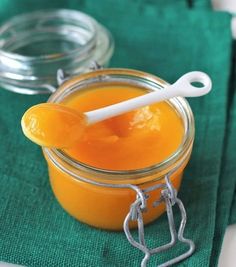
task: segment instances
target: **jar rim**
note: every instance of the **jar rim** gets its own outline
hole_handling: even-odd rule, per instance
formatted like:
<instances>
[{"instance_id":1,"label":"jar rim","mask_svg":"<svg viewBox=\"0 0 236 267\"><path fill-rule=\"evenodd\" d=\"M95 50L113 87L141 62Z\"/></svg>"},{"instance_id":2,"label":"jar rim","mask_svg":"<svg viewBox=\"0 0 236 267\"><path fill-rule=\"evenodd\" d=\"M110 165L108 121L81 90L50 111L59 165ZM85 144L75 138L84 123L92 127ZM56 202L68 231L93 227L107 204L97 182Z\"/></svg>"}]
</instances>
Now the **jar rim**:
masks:
<instances>
[{"instance_id":1,"label":"jar rim","mask_svg":"<svg viewBox=\"0 0 236 267\"><path fill-rule=\"evenodd\" d=\"M29 56L3 50L1 46L5 43L0 41L0 53L6 57L17 59L23 61L33 61L44 60L53 61L72 53L73 54L77 52L83 53L89 49L90 49L94 42L94 38L96 37L96 32L95 28L96 22L92 17L82 12L73 10L65 9L51 9L47 10L41 10L18 15L7 21L0 27L0 36L6 32L11 31L11 27L14 27L20 23L29 23L33 20L38 20L42 19L42 14L45 21L45 16L49 18L55 18L67 16L71 18L75 18L76 17L82 19L90 28L92 32L92 36L87 42L85 46L81 47L71 50L67 53L59 53L61 54L55 53L50 54L35 56Z\"/></svg>"},{"instance_id":2,"label":"jar rim","mask_svg":"<svg viewBox=\"0 0 236 267\"><path fill-rule=\"evenodd\" d=\"M19 93L28 94L51 93L57 89L56 74L57 70L63 68L67 74L71 76L87 71L93 61L97 61L101 65L107 64L113 53L114 47L114 42L111 33L91 16L80 11L69 9L45 9L15 16L4 23L0 28L0 85L5 89ZM35 49L35 42L37 45Z\"/></svg>"},{"instance_id":3,"label":"jar rim","mask_svg":"<svg viewBox=\"0 0 236 267\"><path fill-rule=\"evenodd\" d=\"M92 173L101 176L101 177L111 181L113 176L119 176L120 180L124 180L127 175L127 180L134 176L135 178L142 178L145 176L154 174L158 169L158 172L162 173L160 180L165 175L176 170L177 166L181 165L191 151L195 131L193 113L186 99L182 97L176 97L168 101L178 104L184 113L185 125L185 130L183 140L176 151L164 160L156 164L144 168L128 170L110 170L98 168L81 162L74 159L60 149L55 149L43 148L44 152L51 157L58 157L62 162L66 162L71 167ZM96 70L92 72L83 74L65 82L55 93L50 96L47 102L57 102L60 95L66 90L74 86L78 86L80 82L84 81L105 75L109 77L112 75L126 75L145 79L148 81L156 83L163 88L163 89L169 85L167 82L154 75L144 72L130 69L118 68L110 68L108 69Z\"/></svg>"}]
</instances>

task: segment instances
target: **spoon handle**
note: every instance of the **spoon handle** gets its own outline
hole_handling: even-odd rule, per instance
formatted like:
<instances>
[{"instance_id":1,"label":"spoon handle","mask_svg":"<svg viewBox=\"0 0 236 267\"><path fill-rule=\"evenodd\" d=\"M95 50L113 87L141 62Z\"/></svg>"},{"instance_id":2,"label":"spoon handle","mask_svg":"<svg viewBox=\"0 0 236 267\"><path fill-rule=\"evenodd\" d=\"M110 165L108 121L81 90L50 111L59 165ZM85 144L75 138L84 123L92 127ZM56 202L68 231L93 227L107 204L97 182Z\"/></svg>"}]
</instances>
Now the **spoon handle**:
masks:
<instances>
[{"instance_id":1,"label":"spoon handle","mask_svg":"<svg viewBox=\"0 0 236 267\"><path fill-rule=\"evenodd\" d=\"M212 85L211 80L207 74L197 71L187 73L181 77L173 84L163 89L153 92L122 102L99 109L85 113L87 117L87 121L88 125L131 111L148 105L166 100L175 97L179 96L186 97L195 97L204 95L208 93L211 89ZM197 87L191 84L195 82L201 83L202 85L201 87Z\"/></svg>"}]
</instances>

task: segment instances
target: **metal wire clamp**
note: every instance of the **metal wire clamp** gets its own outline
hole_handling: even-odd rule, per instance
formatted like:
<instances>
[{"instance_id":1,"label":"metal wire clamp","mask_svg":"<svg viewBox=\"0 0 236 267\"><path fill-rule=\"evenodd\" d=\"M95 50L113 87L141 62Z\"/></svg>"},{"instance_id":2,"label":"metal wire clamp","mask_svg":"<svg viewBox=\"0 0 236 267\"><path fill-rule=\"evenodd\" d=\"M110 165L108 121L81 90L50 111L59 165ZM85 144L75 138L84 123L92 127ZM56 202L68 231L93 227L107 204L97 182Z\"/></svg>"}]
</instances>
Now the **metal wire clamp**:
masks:
<instances>
[{"instance_id":1,"label":"metal wire clamp","mask_svg":"<svg viewBox=\"0 0 236 267\"><path fill-rule=\"evenodd\" d=\"M130 206L130 210L125 219L123 227L126 236L131 245L142 251L145 255L141 263L141 267L146 267L151 255L156 254L169 249L175 246L178 241L187 244L189 247L188 251L158 266L161 267L165 267L170 266L183 260L192 255L195 249L195 245L193 241L189 239L187 239L183 236L187 218L186 213L184 206L182 202L177 196L177 192L173 186L170 180L169 175L165 175L165 184L158 184L144 190L140 191L134 203ZM170 234L171 238L170 242L164 245L154 248L148 248L145 241L144 225L142 213L147 209L145 200L149 197L148 193L157 189L162 188L161 194L161 198L157 200L153 203L153 206L156 207L162 203L165 203L169 227ZM172 206L174 206L176 203L180 211L181 217L181 221L180 225L177 230L175 225ZM130 231L129 224L130 221L137 221L138 229L138 233L139 239L137 242L133 237Z\"/></svg>"},{"instance_id":2,"label":"metal wire clamp","mask_svg":"<svg viewBox=\"0 0 236 267\"><path fill-rule=\"evenodd\" d=\"M62 69L58 69L57 72L57 83L59 86L63 84L63 83L71 78L71 76ZM95 61L92 61L90 65L90 66L89 70L92 71L98 70L104 68Z\"/></svg>"}]
</instances>

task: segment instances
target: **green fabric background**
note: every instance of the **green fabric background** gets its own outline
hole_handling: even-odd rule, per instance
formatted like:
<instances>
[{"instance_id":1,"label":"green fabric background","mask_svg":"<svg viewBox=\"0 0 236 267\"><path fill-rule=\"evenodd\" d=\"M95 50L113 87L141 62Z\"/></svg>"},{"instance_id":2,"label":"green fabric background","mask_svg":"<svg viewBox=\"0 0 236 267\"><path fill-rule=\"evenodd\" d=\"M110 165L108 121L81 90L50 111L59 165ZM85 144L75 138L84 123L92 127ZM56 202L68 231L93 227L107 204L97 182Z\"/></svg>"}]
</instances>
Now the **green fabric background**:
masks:
<instances>
[{"instance_id":1,"label":"green fabric background","mask_svg":"<svg viewBox=\"0 0 236 267\"><path fill-rule=\"evenodd\" d=\"M193 70L206 71L212 78L214 87L212 93L204 98L190 100L196 118L196 140L191 161L187 168L179 196L185 204L188 216L185 236L194 240L197 248L194 255L178 266L215 266L218 258L221 242L229 217L235 179L226 164L233 134L229 137L226 133L235 131L228 123L234 111L226 112L229 103L228 92L231 61L231 48L230 15L223 13L218 13L202 8L189 9L186 1L162 1L157 5L155 0L143 1L75 1L12 1L1 1L0 12L1 21L15 14L42 8L63 7L78 9L87 12L110 29L114 36L116 45L115 53L111 62L111 66L135 68L153 73L172 83L183 73ZM23 96L0 90L0 177L1 181L0 192L0 260L31 266L86 266L139 266L143 254L130 246L123 233L108 232L94 229L75 220L65 213L54 198L48 180L46 166L41 154L40 148L26 140L21 132L20 121L23 112L32 105L47 100L41 96ZM146 228L146 233L150 247L169 241L165 215ZM153 258L148 266L155 266L183 252L186 247L178 246L176 248ZM230 189L230 194L225 193Z\"/></svg>"},{"instance_id":2,"label":"green fabric background","mask_svg":"<svg viewBox=\"0 0 236 267\"><path fill-rule=\"evenodd\" d=\"M236 152L236 118L235 85L235 68L236 46L234 45L233 47L231 69L231 76L229 80L227 99L226 122L225 134L224 139L224 145L222 153L221 169L218 189L218 193L216 212L216 221L214 238L213 243L213 247L211 259L211 266L216 266L218 258L217 255L219 255L226 227L230 223L235 223L236 221L233 221L233 217L236 211L236 207L231 208L235 192L236 182Z\"/></svg>"}]
</instances>

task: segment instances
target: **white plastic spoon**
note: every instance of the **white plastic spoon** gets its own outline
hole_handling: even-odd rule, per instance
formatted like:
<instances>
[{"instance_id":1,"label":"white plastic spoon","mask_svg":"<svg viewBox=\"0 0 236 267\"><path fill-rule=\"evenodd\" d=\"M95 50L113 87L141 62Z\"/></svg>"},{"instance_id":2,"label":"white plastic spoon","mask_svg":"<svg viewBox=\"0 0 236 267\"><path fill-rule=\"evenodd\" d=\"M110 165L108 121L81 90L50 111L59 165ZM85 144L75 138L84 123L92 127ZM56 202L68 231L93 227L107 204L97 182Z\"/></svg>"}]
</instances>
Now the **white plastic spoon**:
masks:
<instances>
[{"instance_id":1,"label":"white plastic spoon","mask_svg":"<svg viewBox=\"0 0 236 267\"><path fill-rule=\"evenodd\" d=\"M204 95L210 92L212 87L212 83L210 77L205 73L198 71L194 71L185 74L181 77L173 84L164 88L163 90L160 90L137 97L133 98L129 100L112 105L99 109L84 113L86 116L87 121L87 125L93 124L118 115L155 103L159 102L179 96L186 97L196 97ZM191 84L195 82L203 84L203 87L198 87Z\"/></svg>"},{"instance_id":2,"label":"white plastic spoon","mask_svg":"<svg viewBox=\"0 0 236 267\"><path fill-rule=\"evenodd\" d=\"M80 113L73 109L64 105L53 103L44 103L32 107L23 115L21 123L24 134L32 141L42 146L62 148L71 147L74 143L80 139L84 131L87 126L104 120L142 107L178 96L187 97L195 97L207 94L211 89L212 84L210 78L205 73L199 72L191 72L184 75L173 84L165 88L165 89L150 93L116 104L99 109L84 113ZM200 82L203 86L199 88L192 85L193 82Z\"/></svg>"}]
</instances>

